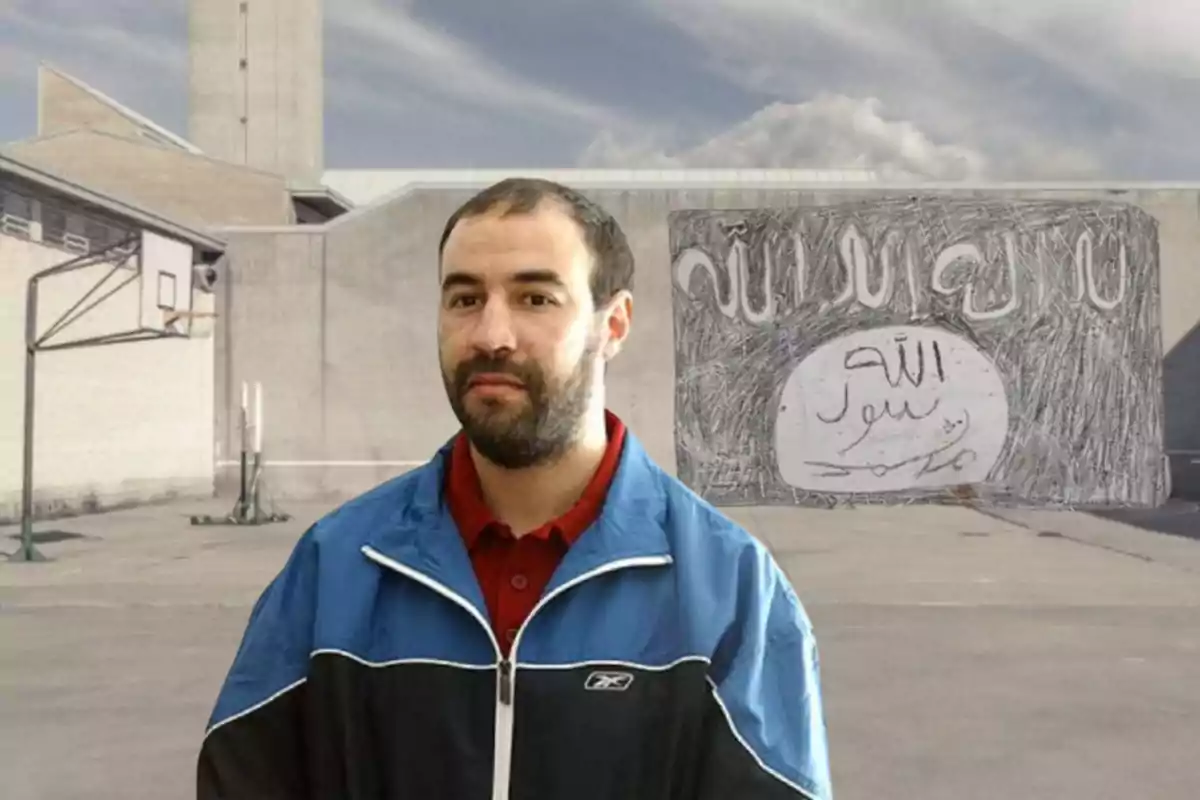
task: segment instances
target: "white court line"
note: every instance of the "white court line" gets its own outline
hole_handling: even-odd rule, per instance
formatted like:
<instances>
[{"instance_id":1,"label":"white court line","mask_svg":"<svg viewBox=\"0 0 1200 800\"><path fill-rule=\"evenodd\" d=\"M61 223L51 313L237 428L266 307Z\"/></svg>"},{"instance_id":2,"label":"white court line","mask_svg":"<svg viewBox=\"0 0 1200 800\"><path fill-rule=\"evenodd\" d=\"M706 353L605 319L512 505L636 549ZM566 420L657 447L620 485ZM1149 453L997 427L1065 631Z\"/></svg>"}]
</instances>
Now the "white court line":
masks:
<instances>
[{"instance_id":1,"label":"white court line","mask_svg":"<svg viewBox=\"0 0 1200 800\"><path fill-rule=\"evenodd\" d=\"M331 461L313 460L266 460L262 462L262 466L271 467L309 468L332 467L416 467L423 466L428 461L350 460ZM222 467L240 466L240 460L218 460L215 466Z\"/></svg>"}]
</instances>

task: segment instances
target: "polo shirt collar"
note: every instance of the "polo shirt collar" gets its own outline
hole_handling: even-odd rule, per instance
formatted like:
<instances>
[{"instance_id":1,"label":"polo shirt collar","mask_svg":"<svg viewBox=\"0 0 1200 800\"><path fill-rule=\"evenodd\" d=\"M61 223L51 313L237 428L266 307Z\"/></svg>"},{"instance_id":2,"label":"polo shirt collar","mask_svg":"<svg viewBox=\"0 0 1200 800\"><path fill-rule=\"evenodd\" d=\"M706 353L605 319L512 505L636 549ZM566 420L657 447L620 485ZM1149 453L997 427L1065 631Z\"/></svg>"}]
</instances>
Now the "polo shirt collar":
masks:
<instances>
[{"instance_id":1,"label":"polo shirt collar","mask_svg":"<svg viewBox=\"0 0 1200 800\"><path fill-rule=\"evenodd\" d=\"M445 487L447 505L469 552L475 548L485 531L499 523L484 499L478 475L466 436L460 432L455 438L450 452ZM577 503L561 516L529 534L544 537L557 534L569 545L573 544L600 515L611 483L619 465L626 435L626 426L613 412L605 411L608 446L596 470Z\"/></svg>"}]
</instances>

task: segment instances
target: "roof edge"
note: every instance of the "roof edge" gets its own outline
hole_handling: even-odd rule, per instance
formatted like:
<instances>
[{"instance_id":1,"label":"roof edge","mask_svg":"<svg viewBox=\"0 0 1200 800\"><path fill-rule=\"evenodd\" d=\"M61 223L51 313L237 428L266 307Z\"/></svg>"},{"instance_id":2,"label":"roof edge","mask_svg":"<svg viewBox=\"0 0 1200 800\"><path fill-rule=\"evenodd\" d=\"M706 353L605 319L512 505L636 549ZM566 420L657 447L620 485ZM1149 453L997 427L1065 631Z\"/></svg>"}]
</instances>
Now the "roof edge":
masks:
<instances>
[{"instance_id":1,"label":"roof edge","mask_svg":"<svg viewBox=\"0 0 1200 800\"><path fill-rule=\"evenodd\" d=\"M170 219L144 208L89 188L39 167L27 163L7 152L6 148L0 148L0 172L5 172L49 190L67 195L79 201L129 219L149 229L178 238L214 253L223 253L227 243L211 234Z\"/></svg>"},{"instance_id":2,"label":"roof edge","mask_svg":"<svg viewBox=\"0 0 1200 800\"><path fill-rule=\"evenodd\" d=\"M55 132L0 144L0 148L11 149L17 147L28 147L56 139L82 135L94 135L141 147L150 147L175 154L180 154L238 172L248 173L277 180L284 183L283 189L287 192L286 178L279 173L228 161L209 155L201 151L184 151L149 139L129 137L113 131L86 126L63 129Z\"/></svg>"},{"instance_id":3,"label":"roof edge","mask_svg":"<svg viewBox=\"0 0 1200 800\"><path fill-rule=\"evenodd\" d=\"M88 94L130 121L164 138L181 149L199 156L204 152L197 146L183 137L171 131L88 84L43 59L39 64L39 68L50 72Z\"/></svg>"},{"instance_id":4,"label":"roof edge","mask_svg":"<svg viewBox=\"0 0 1200 800\"><path fill-rule=\"evenodd\" d=\"M960 181L858 181L836 182L804 180L797 181L737 179L690 183L681 186L659 181L583 180L571 182L572 189L644 190L665 191L674 189L692 191L733 189L752 190L766 189L823 192L837 191L872 192L946 191L967 192L992 191L1031 191L1098 192L1117 194L1139 191L1200 191L1200 182L1120 182L1088 181L967 183ZM356 220L377 207L399 201L414 193L425 190L485 188L494 181L490 178L472 179L466 174L462 180L407 183L367 203L359 205L349 212L319 225L307 226L311 229L326 229Z\"/></svg>"},{"instance_id":5,"label":"roof edge","mask_svg":"<svg viewBox=\"0 0 1200 800\"><path fill-rule=\"evenodd\" d=\"M288 191L292 196L304 199L310 198L327 199L348 211L355 209L357 205L343 194L327 186L306 187L302 186L289 186Z\"/></svg>"}]
</instances>

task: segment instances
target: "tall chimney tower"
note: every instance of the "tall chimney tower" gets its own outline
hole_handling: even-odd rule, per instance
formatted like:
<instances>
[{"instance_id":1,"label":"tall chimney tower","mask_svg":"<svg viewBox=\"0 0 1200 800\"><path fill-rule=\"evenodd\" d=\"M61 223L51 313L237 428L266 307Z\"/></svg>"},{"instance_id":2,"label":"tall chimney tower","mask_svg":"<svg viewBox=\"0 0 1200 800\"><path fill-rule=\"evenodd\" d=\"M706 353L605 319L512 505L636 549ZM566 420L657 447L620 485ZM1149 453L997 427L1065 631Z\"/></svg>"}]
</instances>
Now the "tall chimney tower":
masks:
<instances>
[{"instance_id":1,"label":"tall chimney tower","mask_svg":"<svg viewBox=\"0 0 1200 800\"><path fill-rule=\"evenodd\" d=\"M209 156L239 164L279 173L298 185L319 185L323 169L324 130L323 45L323 0L189 0L189 139Z\"/></svg>"}]
</instances>

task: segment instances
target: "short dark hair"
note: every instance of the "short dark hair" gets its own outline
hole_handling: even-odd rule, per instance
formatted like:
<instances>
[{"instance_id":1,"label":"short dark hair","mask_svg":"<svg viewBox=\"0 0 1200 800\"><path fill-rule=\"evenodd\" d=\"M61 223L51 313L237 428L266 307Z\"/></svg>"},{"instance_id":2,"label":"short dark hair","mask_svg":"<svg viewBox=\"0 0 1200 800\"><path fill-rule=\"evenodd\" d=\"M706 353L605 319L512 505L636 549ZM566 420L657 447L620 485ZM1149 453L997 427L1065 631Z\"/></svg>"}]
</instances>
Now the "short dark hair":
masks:
<instances>
[{"instance_id":1,"label":"short dark hair","mask_svg":"<svg viewBox=\"0 0 1200 800\"><path fill-rule=\"evenodd\" d=\"M625 234L611 214L579 192L561 184L545 179L515 177L500 181L484 189L469 199L450 216L444 228L438 248L439 263L451 232L461 219L480 216L500 208L502 216L529 214L535 211L544 200L557 201L577 224L594 259L594 268L589 281L594 303L598 307L606 303L622 290L633 290L634 258Z\"/></svg>"}]
</instances>

